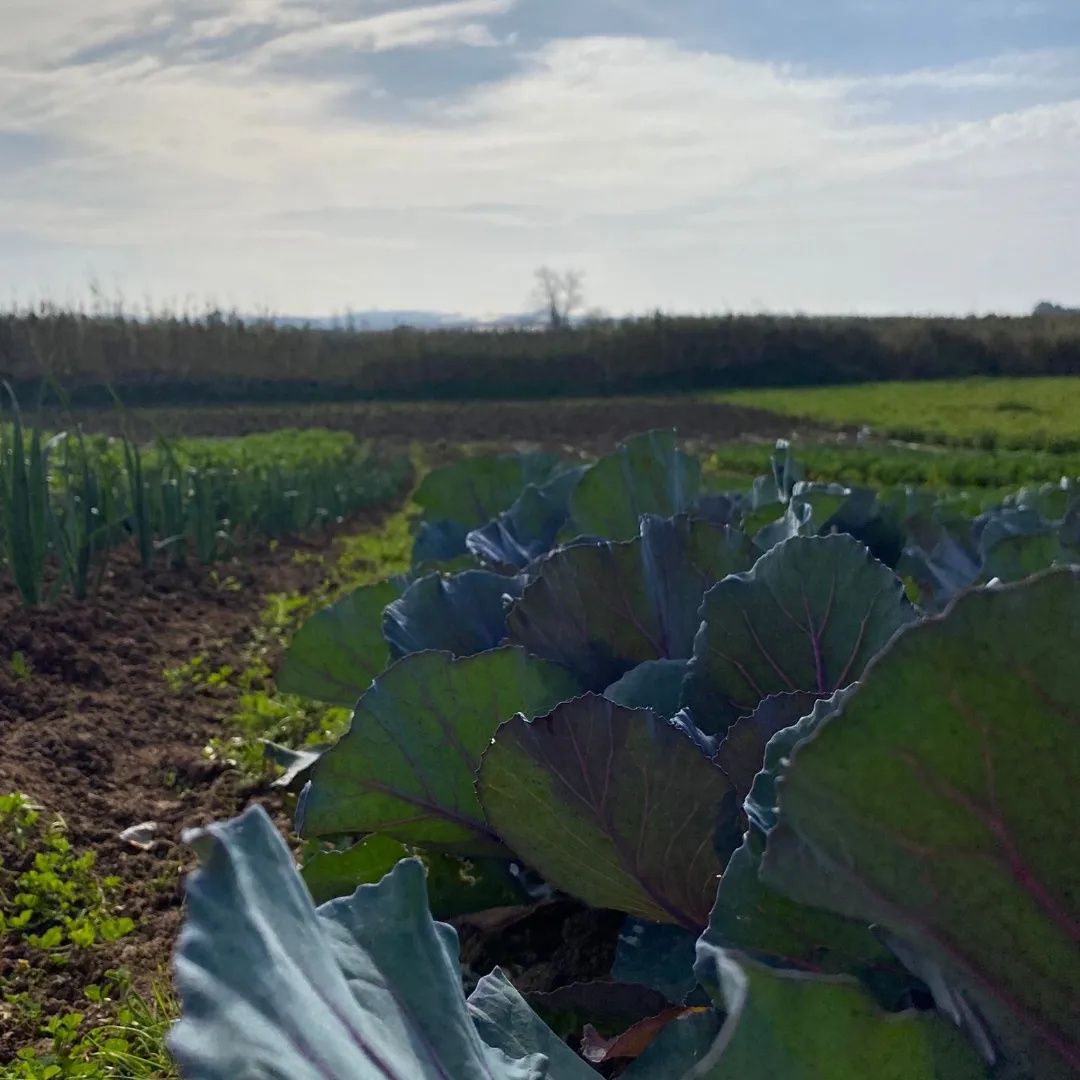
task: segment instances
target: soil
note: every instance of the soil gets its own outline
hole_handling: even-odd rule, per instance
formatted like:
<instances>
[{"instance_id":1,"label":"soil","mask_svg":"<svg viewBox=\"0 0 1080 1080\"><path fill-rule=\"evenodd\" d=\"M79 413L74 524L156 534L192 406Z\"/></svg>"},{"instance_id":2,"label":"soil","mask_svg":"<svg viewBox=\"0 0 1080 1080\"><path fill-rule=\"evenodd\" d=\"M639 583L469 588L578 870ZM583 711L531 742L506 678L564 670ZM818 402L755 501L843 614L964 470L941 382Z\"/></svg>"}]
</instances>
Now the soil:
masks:
<instances>
[{"instance_id":1,"label":"soil","mask_svg":"<svg viewBox=\"0 0 1080 1080\"><path fill-rule=\"evenodd\" d=\"M181 841L182 830L234 815L257 798L286 830L289 821L278 794L246 784L229 768L206 760L202 748L223 726L234 690L174 692L162 674L205 653L212 665L240 667L267 592L305 592L317 586L324 572L317 559L296 560L297 550L315 554L329 550L328 537L254 551L213 574L197 566L143 573L131 552L116 552L99 593L87 603L65 600L44 610L26 610L8 581L0 579L0 793L20 790L50 813L62 815L72 846L96 852L98 872L123 881L120 908L137 923L134 932L115 943L78 952L64 969L36 974L46 1014L86 1008L81 989L115 968L127 969L141 987L165 973L182 916L182 878L193 859ZM159 410L130 413L146 434L237 435L286 427L318 426L345 429L387 447L422 440L431 457L459 453L461 444L567 446L596 451L650 427L676 427L684 438L716 441L748 437L773 438L790 434L790 421L757 411L683 398L584 401L345 405L328 407ZM462 959L477 975L501 964L524 991L549 991L572 982L605 977L611 965L622 916L562 900L515 913L461 920ZM0 942L0 981L25 970L34 955L11 939ZM0 1063L36 1039L34 1025L13 1026L0 1023ZM125 829L148 820L158 823L152 847L141 851L119 838ZM108 431L123 419L115 412L85 413L79 418L88 431ZM20 678L10 661L20 652L29 671Z\"/></svg>"},{"instance_id":2,"label":"soil","mask_svg":"<svg viewBox=\"0 0 1080 1080\"><path fill-rule=\"evenodd\" d=\"M196 567L145 574L126 552L117 553L99 594L87 603L63 602L52 608L27 611L7 583L0 587L0 792L21 791L51 814L61 814L74 847L96 852L98 872L122 879L121 907L137 924L134 932L120 941L74 954L70 964L45 979L46 1012L84 1003L80 989L113 967L150 979L166 967L181 917L182 868L192 861L179 840L182 829L236 814L256 793L240 784L236 774L203 758L202 747L221 727L229 706L229 691L178 694L169 690L162 673L204 652L217 664L239 665L243 648L257 622L264 594L276 590L304 591L316 585L322 573L317 563L298 564L292 557L298 548L314 553L328 546L326 539L247 554L242 563L218 568L219 576L232 575L239 588L223 589L207 570ZM143 852L118 839L124 829L147 820L159 823L153 848ZM0 1062L34 1038L33 1030L0 1030ZM13 940L0 947L0 979L10 975L24 954ZM12 672L11 657L18 652L28 661L29 675L21 679ZM269 809L280 817L280 806L268 797Z\"/></svg>"},{"instance_id":3,"label":"soil","mask_svg":"<svg viewBox=\"0 0 1080 1080\"><path fill-rule=\"evenodd\" d=\"M360 439L374 439L384 446L406 445L416 440L431 444L527 444L553 448L566 447L592 451L607 450L622 439L655 428L675 428L683 439L717 442L749 438L774 439L791 435L796 422L767 412L685 396L524 401L378 403L308 406L256 406L131 410L127 415L137 437L168 436L236 436L285 428L314 426L351 431ZM125 419L114 411L81 411L74 417L87 431L117 434Z\"/></svg>"},{"instance_id":4,"label":"soil","mask_svg":"<svg viewBox=\"0 0 1080 1080\"><path fill-rule=\"evenodd\" d=\"M19 988L30 978L47 1015L88 1008L81 990L117 967L131 972L140 990L165 975L182 916L182 879L194 860L181 841L182 830L233 816L253 800L261 801L285 832L290 821L278 793L242 782L236 772L207 760L202 751L210 737L222 733L233 689L171 691L162 674L205 653L212 668L226 663L239 670L267 592L306 592L316 586L325 572L316 559L295 560L297 550L316 555L330 548L326 539L247 553L239 563L218 567L216 575L197 567L143 573L131 552L116 552L99 593L89 602L63 601L48 609L26 610L8 582L0 582L0 793L22 791L50 815L61 815L74 848L96 852L96 872L121 879L120 912L136 921L135 931L117 942L74 952L66 966L52 972L41 969L40 956L12 936L0 942L0 982ZM477 915L459 921L463 963L479 976L501 965L524 991L549 991L576 981L604 978L610 970L622 917L562 899L532 907ZM36 1023L14 1024L0 1012L0 1064L39 1039ZM139 850L119 838L125 828L149 821L158 823L151 849ZM20 652L30 673L19 678L10 660Z\"/></svg>"}]
</instances>

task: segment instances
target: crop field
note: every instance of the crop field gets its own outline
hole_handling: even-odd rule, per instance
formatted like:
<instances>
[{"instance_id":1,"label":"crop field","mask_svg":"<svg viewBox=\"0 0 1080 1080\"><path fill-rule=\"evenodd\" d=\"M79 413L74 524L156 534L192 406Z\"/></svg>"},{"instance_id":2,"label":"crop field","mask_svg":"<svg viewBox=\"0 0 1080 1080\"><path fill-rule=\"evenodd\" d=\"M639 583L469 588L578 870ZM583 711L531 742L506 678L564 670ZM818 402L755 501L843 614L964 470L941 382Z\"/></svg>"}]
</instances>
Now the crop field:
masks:
<instances>
[{"instance_id":1,"label":"crop field","mask_svg":"<svg viewBox=\"0 0 1080 1080\"><path fill-rule=\"evenodd\" d=\"M696 399L688 395L660 397L628 397L557 399L540 401L408 402L358 402L345 404L132 409L123 417L114 410L78 410L73 416L85 430L118 436L127 428L141 438L191 436L209 437L246 435L315 427L345 432L360 440L376 440L379 445L406 448L415 443L456 452L461 447L505 448L523 444L554 448L610 450L618 441L654 426L677 428L684 438L723 442L750 437L772 441L793 431L791 420L756 409ZM54 427L62 418L49 414L45 420Z\"/></svg>"},{"instance_id":2,"label":"crop field","mask_svg":"<svg viewBox=\"0 0 1080 1080\"><path fill-rule=\"evenodd\" d=\"M725 401L819 423L869 427L884 437L917 442L933 442L990 449L1080 450L1080 376L1050 378L978 378L911 383L872 383L841 387L738 391L720 396Z\"/></svg>"},{"instance_id":3,"label":"crop field","mask_svg":"<svg viewBox=\"0 0 1080 1080\"><path fill-rule=\"evenodd\" d=\"M1080 446L1067 432L1080 379L970 387L972 417L952 423L938 384L734 396L733 402L694 397L21 413L8 398L0 441L0 1077L336 1080L662 1080L1063 1079L1080 1074L1076 866L1080 612Z\"/></svg>"}]
</instances>

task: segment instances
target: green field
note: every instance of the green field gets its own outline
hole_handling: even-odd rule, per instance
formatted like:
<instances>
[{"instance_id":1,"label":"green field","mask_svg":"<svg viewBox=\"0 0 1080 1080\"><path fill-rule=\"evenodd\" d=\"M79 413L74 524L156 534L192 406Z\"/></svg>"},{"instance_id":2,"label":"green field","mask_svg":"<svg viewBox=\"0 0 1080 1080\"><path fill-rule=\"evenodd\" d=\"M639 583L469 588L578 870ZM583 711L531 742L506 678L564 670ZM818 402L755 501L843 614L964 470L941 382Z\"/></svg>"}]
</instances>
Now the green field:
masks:
<instances>
[{"instance_id":1,"label":"green field","mask_svg":"<svg viewBox=\"0 0 1080 1080\"><path fill-rule=\"evenodd\" d=\"M734 391L712 398L814 421L847 425L867 425L877 434L896 439L977 447L1061 451L1080 449L1080 376L1029 378L986 378L902 383L892 382L830 387Z\"/></svg>"},{"instance_id":2,"label":"green field","mask_svg":"<svg viewBox=\"0 0 1080 1080\"><path fill-rule=\"evenodd\" d=\"M810 480L880 488L906 486L968 492L992 500L1020 487L1058 482L1063 477L1080 477L1080 453L1021 450L982 451L963 447L871 445L795 442L795 454ZM713 447L704 457L706 472L714 486L739 488L764 470L765 455L760 444L728 443Z\"/></svg>"},{"instance_id":3,"label":"green field","mask_svg":"<svg viewBox=\"0 0 1080 1080\"><path fill-rule=\"evenodd\" d=\"M861 952L838 980L818 973L823 912L789 901L739 914L763 856L747 845L743 808L832 845L838 861L858 842L861 873L899 881L912 805L930 808L915 843L934 868L933 899L957 895L952 840L968 823L948 796L988 760L975 706L1018 760L977 797L1028 810L1033 775L1050 792L1033 810L1065 805L1076 783L1069 717L1080 614L1076 484L1080 452L861 440L808 423L786 453L787 418L682 397L545 403L536 428L556 450L509 451L522 413L492 402L450 429L450 406L377 405L356 430L396 413L398 451L349 431L299 428L197 438L191 409L175 438L135 439L127 412L112 414L121 435L28 427L13 406L0 431L0 937L16 963L0 957L0 1077L153 1080L240 1075L242 1066L193 1072L191 1057L233 1041L253 1061L322 997L299 988L288 944L322 924L305 902L266 913L280 894L334 903L360 960L405 993L439 1002L430 1030L468 1035L494 993L518 993L497 974L480 978L467 1005L461 973L496 965L526 986L551 977L546 948L485 920L508 908L543 929L548 906L523 889L508 853L560 894L581 926L565 977L601 986L626 964L680 941L685 985L699 977L689 962L722 933L772 960L746 977L797 969L800 1001L781 1003L767 1023L782 1035L798 1007L866 1025L873 1075L891 1074L898 1032L941 1029L966 1078L985 1075L975 1049L929 1008L883 1013L876 989L914 979L869 930L877 907L843 917L886 971L863 986ZM867 790L885 790L867 841L824 816L753 797L791 779L821 744L841 763L834 788L847 806L871 805ZM977 928L969 950L1052 989L1063 965L995 949L997 921L1030 907L1009 856L984 843L970 880L993 883L1002 902ZM534 1015L519 994L526 1050L562 1054L560 1077L601 1075L575 1055L592 1004ZM260 808L202 838L218 852L190 877L179 942L183 825L195 815L234 817L254 798L297 824L301 865ZM826 742L838 703L852 711L869 697L877 723L853 748ZM476 957L464 969L445 955L435 920L472 919ZM807 1077L849 1075L844 1032L807 1049ZM680 1039L649 1044L658 1070L623 1069L621 1077L686 1076ZM397 942L421 942L439 962L420 980L400 975ZM631 1013L682 1014L683 989L659 983ZM913 777L894 731L929 755L944 795ZM609 450L622 423L684 419L684 437L656 429ZM785 1075L786 1062L732 1042L754 1076ZM265 1026L249 1038L240 1019L269 985L275 996ZM389 1044L396 1077L432 1075L401 1040ZM206 409L204 431L249 430L257 417ZM728 1023L727 999L701 999L710 1039ZM772 739L802 739L806 723L821 725L807 745L777 764ZM346 1040L333 1076L371 1076ZM628 946L612 914L662 931ZM363 998L342 998L366 1031L384 1023ZM1052 838L1065 813L1020 823ZM1050 1051L1021 1076L1060 1076ZM138 747L163 748L153 767L129 767ZM118 834L144 805L161 819ZM607 451L573 443L575 430L601 436ZM594 795L593 776L618 787L618 798ZM262 983L219 972L268 968ZM315 1077L297 1057L279 1075ZM624 858L621 837L650 840ZM1063 768L1041 773L1045 745ZM230 1038L205 1038L209 1016ZM200 1011L192 980L211 988ZM390 941L377 969L366 953ZM1041 948L1048 916L1029 935ZM698 731L684 738L676 713Z\"/></svg>"}]
</instances>

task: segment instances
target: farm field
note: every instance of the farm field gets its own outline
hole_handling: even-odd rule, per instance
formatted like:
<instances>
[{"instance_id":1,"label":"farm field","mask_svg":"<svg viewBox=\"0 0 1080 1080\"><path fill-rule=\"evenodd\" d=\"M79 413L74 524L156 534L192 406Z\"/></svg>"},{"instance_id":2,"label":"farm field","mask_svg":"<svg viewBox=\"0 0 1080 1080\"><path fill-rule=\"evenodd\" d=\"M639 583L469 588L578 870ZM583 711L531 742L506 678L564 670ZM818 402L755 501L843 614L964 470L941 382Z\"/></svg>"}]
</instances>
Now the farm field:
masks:
<instances>
[{"instance_id":1,"label":"farm field","mask_svg":"<svg viewBox=\"0 0 1080 1080\"><path fill-rule=\"evenodd\" d=\"M131 409L122 417L113 410L75 411L73 417L88 431L118 435L126 422L140 438L188 436L201 437L235 436L314 427L350 433L359 440L375 440L382 446L401 448L418 441L428 447L455 449L462 446L512 447L516 444L596 450L610 449L620 440L651 427L672 427L684 437L723 442L751 437L770 441L792 432L792 420L755 409L679 396L623 397L543 400L539 401L385 402L287 406L225 406L209 408L177 408ZM54 426L61 418L48 416L46 421Z\"/></svg>"},{"instance_id":2,"label":"farm field","mask_svg":"<svg viewBox=\"0 0 1080 1080\"><path fill-rule=\"evenodd\" d=\"M1070 793L1080 596L1077 478L1080 449L920 447L856 441L857 420L815 416L809 424L745 407L683 398L584 402L181 410L81 415L87 438L65 459L55 443L36 603L15 582L9 543L0 582L0 1077L177 1077L163 1037L183 1010L174 1048L189 1077L230 1078L261 1052L286 1076L519 1076L505 1062L545 1053L553 1079L682 1077L727 1045L719 1076L782 1076L786 1018L806 1012L817 1031L799 1034L805 1076L832 1080L837 1049L856 1039L866 1052L850 1075L892 1075L903 1044L901 1080L990 1076L978 1041L936 1009L908 950L887 951L868 924L911 933L905 917L806 897L820 882L772 840L777 824L819 853L826 880L844 867L872 890L894 887L896 867L917 847L929 876L889 902L902 911L942 896L941 933L963 933L961 962L941 957L933 933L907 943L948 970L991 1017L1010 1009L999 1051L1021 1076L1067 1076L1074 1051L1065 1018L1075 980L1056 907L1035 909L978 816L960 816L947 790L972 763L1008 750L1009 767L977 795L996 800L1004 828L1042 873L1039 896L1070 896L1058 847L1076 828ZM109 530L64 531L65 511L83 476L114 493ZM1015 963L995 945L996 922L963 905L970 881L991 881L1018 924ZM245 813L202 837L204 866L192 880L178 1000L167 968L182 922L183 875L197 865L180 832ZM262 1036L227 1019L251 1005L240 972L272 963ZM329 993L341 1020L322 1028L320 1072L282 1031L314 1021ZM327 918L347 928L371 995L346 985ZM7 494L35 477L30 431L17 452L6 434ZM131 479L133 446L139 448L151 560L143 561ZM907 770L881 732L895 730L935 771L933 784ZM949 848L960 821L987 849L971 866ZM440 946L428 909L457 930L462 968ZM972 707L983 725L947 747L934 731L961 731ZM357 1032L376 1039L382 1074L357 1051ZM319 920L295 896L341 900ZM726 620L735 604L752 629L741 640ZM159 494L183 493L171 527ZM772 618L763 583L794 618ZM200 500L199 478L231 478ZM1046 752L1064 764L1054 777L1038 769ZM740 1026L747 993L760 1026ZM994 980L970 982L971 969L987 962ZM296 490L321 496L296 513ZM1044 798L1025 798L1037 774ZM73 561L57 546L75 536Z\"/></svg>"},{"instance_id":3,"label":"farm field","mask_svg":"<svg viewBox=\"0 0 1080 1080\"><path fill-rule=\"evenodd\" d=\"M819 437L810 440L794 439L792 444L809 480L879 488L910 485L938 490L952 489L982 496L1002 495L1024 485L1054 483L1064 476L1080 476L1080 452L1052 453L1043 451L1009 450L982 451L959 447L872 442L860 443L852 439ZM734 486L759 473L763 443L747 442L703 446L705 465L716 484L728 476Z\"/></svg>"},{"instance_id":4,"label":"farm field","mask_svg":"<svg viewBox=\"0 0 1080 1080\"><path fill-rule=\"evenodd\" d=\"M719 394L547 399L538 401L386 402L283 406L267 405L132 409L122 417L113 410L76 410L71 416L88 431L118 435L126 424L140 438L236 436L315 427L351 433L358 439L377 439L383 444L406 445L415 440L452 446L524 444L602 449L649 426L674 427L686 438L718 443L793 437L809 440L832 434L854 435L868 427L874 436L869 445L888 440L992 451L1031 451L1047 454L1080 451L1080 376L1019 379L1008 378L876 383L847 386L736 391ZM55 426L60 417L45 416Z\"/></svg>"},{"instance_id":5,"label":"farm field","mask_svg":"<svg viewBox=\"0 0 1080 1080\"><path fill-rule=\"evenodd\" d=\"M716 396L716 400L761 409L810 422L856 427L867 426L880 436L916 442L931 442L991 449L1077 450L1080 446L1080 377L1076 376L1039 378L982 378L901 383L874 383L834 387L738 391Z\"/></svg>"},{"instance_id":6,"label":"farm field","mask_svg":"<svg viewBox=\"0 0 1080 1080\"><path fill-rule=\"evenodd\" d=\"M233 815L263 792L262 785L204 753L237 703L236 693L221 676L226 667L242 671L271 592L299 592L318 584L322 574L315 560L329 545L309 543L260 552L216 575L196 566L144 574L134 559L121 557L91 602L29 611L11 586L0 591L0 794L24 793L41 816L31 825L23 808L0 802L0 920L3 942L0 976L0 1062L10 1063L4 1076L47 1077L50 1065L86 1068L92 1077L171 1075L162 1035L175 1014L167 963L180 924L181 870L189 862L179 842L182 828ZM147 821L156 823L145 850L118 839L125 829ZM148 1034L131 1037L128 1011L134 1011ZM32 875L43 857L49 861L49 876ZM71 853L51 850L55 836L71 846ZM22 1069L12 1061L20 1051L29 1056ZM32 913L23 928L16 922L26 910ZM168 673L192 670L192 680ZM46 1024L74 1025L47 1032ZM91 854L92 868L79 863Z\"/></svg>"}]
</instances>

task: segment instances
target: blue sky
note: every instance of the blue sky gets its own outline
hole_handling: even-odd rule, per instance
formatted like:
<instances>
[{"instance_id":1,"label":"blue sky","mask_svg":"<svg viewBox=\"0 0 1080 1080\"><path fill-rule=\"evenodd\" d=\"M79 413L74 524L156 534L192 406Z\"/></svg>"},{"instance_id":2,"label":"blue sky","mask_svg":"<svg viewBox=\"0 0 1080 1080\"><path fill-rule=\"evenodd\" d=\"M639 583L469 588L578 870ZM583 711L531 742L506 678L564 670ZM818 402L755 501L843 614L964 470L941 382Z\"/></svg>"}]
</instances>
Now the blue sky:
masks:
<instances>
[{"instance_id":1,"label":"blue sky","mask_svg":"<svg viewBox=\"0 0 1080 1080\"><path fill-rule=\"evenodd\" d=\"M522 309L537 265L581 268L590 303L614 313L649 310L863 312L1025 310L1042 298L1080 304L1080 5L1074 0L512 0L83 0L5 0L0 53L0 301L80 301L93 281L133 305L222 303L244 309L319 314L370 308L425 308L481 315Z\"/></svg>"}]
</instances>

